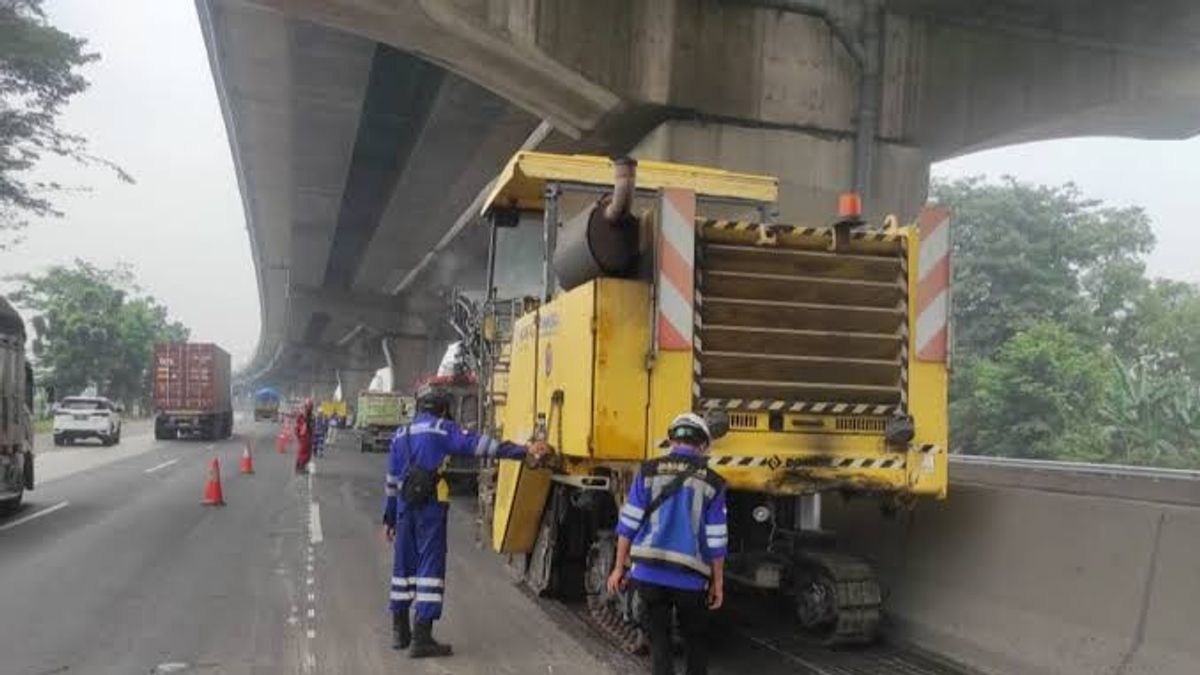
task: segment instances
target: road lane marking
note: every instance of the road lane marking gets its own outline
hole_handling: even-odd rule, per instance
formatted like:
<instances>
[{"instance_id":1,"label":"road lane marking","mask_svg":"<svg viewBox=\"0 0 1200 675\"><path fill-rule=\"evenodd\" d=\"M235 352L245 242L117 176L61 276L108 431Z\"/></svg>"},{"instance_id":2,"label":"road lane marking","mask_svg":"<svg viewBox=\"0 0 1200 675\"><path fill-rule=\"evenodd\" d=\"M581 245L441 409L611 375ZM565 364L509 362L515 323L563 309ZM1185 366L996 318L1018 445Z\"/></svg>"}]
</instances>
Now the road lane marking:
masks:
<instances>
[{"instance_id":1,"label":"road lane marking","mask_svg":"<svg viewBox=\"0 0 1200 675\"><path fill-rule=\"evenodd\" d=\"M68 506L70 502L65 500L54 505L33 513L0 526L0 531L4 531L25 523L40 517L62 509Z\"/></svg>"},{"instance_id":2,"label":"road lane marking","mask_svg":"<svg viewBox=\"0 0 1200 675\"><path fill-rule=\"evenodd\" d=\"M167 467L172 465L178 462L180 458L174 458L176 459L169 460L144 470L144 473L150 474Z\"/></svg>"},{"instance_id":3,"label":"road lane marking","mask_svg":"<svg viewBox=\"0 0 1200 675\"><path fill-rule=\"evenodd\" d=\"M312 544L320 544L323 540L323 533L320 515L320 509L319 504L315 502L310 502L310 540Z\"/></svg>"}]
</instances>

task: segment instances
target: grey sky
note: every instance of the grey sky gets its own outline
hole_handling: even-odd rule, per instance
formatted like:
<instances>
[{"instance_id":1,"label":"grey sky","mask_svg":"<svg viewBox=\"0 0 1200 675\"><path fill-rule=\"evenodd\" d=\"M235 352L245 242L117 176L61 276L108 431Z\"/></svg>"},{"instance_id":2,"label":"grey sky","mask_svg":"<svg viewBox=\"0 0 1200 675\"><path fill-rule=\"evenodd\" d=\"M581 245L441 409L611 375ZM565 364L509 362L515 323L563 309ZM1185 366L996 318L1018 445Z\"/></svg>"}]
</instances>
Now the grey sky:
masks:
<instances>
[{"instance_id":1,"label":"grey sky","mask_svg":"<svg viewBox=\"0 0 1200 675\"><path fill-rule=\"evenodd\" d=\"M243 214L223 124L193 3L188 0L47 0L50 21L63 30L85 38L103 58L85 71L92 87L69 105L62 126L89 137L94 153L117 162L137 179L136 185L121 184L109 171L81 168L66 162L46 161L40 174L68 184L90 186L90 192L67 195L57 200L66 217L34 224L26 232L26 241L14 251L0 254L0 268L4 273L36 270L79 257L107 266L121 260L131 263L143 288L167 304L173 315L192 328L194 339L220 343L239 361L251 355L259 329L258 301Z\"/></svg>"},{"instance_id":2,"label":"grey sky","mask_svg":"<svg viewBox=\"0 0 1200 675\"><path fill-rule=\"evenodd\" d=\"M51 20L62 29L86 38L103 59L86 70L93 86L67 109L63 126L91 138L93 151L120 164L136 177L137 185L120 184L110 173L48 160L40 174L68 184L91 186L91 192L63 196L58 202L66 217L34 224L26 233L26 242L10 253L0 253L0 273L34 271L78 257L108 266L122 260L130 262L145 289L168 305L173 315L192 327L194 339L221 343L239 363L251 355L259 330L258 302L240 198L193 3L189 0L47 0ZM1159 243L1149 263L1153 274L1200 282L1200 268L1190 259L1200 236L1192 219L1200 183L1200 138L1182 142L1150 142L1113 139L1074 139L995 150L941 163L933 169L936 176L1011 174L1026 180L1048 183L1076 182L1086 194L1119 205L1138 204L1148 208Z\"/></svg>"}]
</instances>

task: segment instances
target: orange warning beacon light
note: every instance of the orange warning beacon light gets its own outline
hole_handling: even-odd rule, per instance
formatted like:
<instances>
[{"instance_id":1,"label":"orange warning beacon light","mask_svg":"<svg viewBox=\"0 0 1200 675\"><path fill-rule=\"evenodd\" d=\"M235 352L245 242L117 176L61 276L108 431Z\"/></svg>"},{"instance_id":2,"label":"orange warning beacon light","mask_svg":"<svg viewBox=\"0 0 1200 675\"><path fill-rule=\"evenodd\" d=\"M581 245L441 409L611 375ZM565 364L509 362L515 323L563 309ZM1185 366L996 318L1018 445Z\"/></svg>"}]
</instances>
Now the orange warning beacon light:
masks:
<instances>
[{"instance_id":1,"label":"orange warning beacon light","mask_svg":"<svg viewBox=\"0 0 1200 675\"><path fill-rule=\"evenodd\" d=\"M860 194L853 192L839 194L838 204L838 216L843 221L856 221L861 219L862 213L862 206Z\"/></svg>"}]
</instances>

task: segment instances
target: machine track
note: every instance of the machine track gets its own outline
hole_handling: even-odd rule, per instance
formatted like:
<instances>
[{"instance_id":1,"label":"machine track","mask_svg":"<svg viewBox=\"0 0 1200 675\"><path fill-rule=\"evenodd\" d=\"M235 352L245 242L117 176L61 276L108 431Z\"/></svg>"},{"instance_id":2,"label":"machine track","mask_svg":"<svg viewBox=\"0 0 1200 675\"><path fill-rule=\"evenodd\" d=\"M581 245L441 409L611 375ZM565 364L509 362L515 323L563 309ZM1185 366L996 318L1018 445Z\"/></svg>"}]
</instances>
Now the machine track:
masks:
<instances>
[{"instance_id":1,"label":"machine track","mask_svg":"<svg viewBox=\"0 0 1200 675\"><path fill-rule=\"evenodd\" d=\"M631 655L646 653L648 649L648 642L644 632L635 620L637 613L635 594L631 591L626 591L614 597L606 591L606 580L615 560L616 534L611 531L599 532L588 552L585 581L586 606L588 621L624 652Z\"/></svg>"},{"instance_id":2,"label":"machine track","mask_svg":"<svg viewBox=\"0 0 1200 675\"><path fill-rule=\"evenodd\" d=\"M876 638L881 615L881 593L873 571L868 563L855 557L833 552L804 552L797 566L795 594L797 615L802 626L828 647L838 647L871 644Z\"/></svg>"}]
</instances>

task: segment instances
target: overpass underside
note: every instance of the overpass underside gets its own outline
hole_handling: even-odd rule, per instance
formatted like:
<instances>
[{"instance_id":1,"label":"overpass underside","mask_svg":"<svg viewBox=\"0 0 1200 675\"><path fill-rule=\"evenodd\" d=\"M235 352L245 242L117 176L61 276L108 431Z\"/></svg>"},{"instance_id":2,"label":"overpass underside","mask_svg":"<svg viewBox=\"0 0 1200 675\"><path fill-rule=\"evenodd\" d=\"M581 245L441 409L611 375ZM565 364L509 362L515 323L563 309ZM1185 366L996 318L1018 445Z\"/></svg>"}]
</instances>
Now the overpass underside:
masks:
<instances>
[{"instance_id":1,"label":"overpass underside","mask_svg":"<svg viewBox=\"0 0 1200 675\"><path fill-rule=\"evenodd\" d=\"M389 338L397 388L405 388L434 366L450 336L444 318L450 290L482 287L488 234L472 204L511 154L522 146L569 152L621 153L776 175L781 184L780 220L815 225L827 222L839 193L854 187L865 193L868 215L912 218L925 200L931 160L1007 143L1090 133L1166 138L1191 136L1200 126L1200 8L1186 1L1050 0L1042 3L972 0L613 0L397 0L196 0L242 191L262 303L262 333L254 360L242 377L317 395L360 388L387 359L382 340Z\"/></svg>"}]
</instances>

